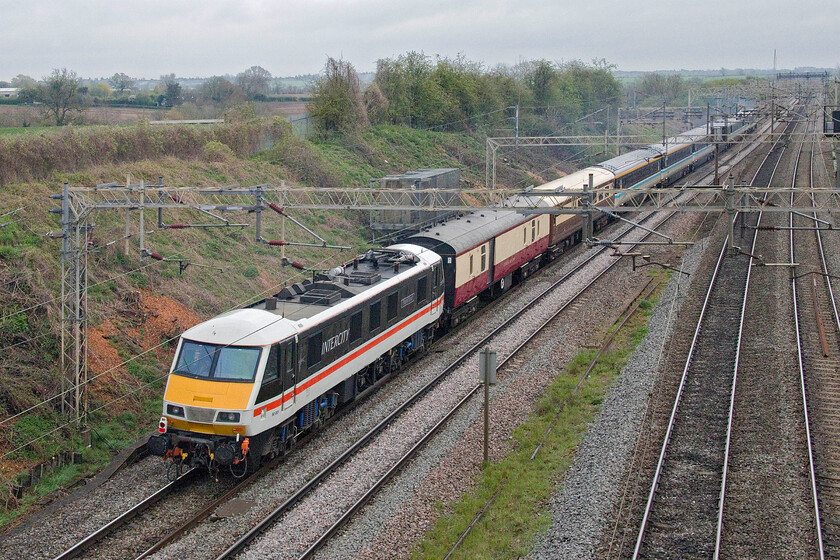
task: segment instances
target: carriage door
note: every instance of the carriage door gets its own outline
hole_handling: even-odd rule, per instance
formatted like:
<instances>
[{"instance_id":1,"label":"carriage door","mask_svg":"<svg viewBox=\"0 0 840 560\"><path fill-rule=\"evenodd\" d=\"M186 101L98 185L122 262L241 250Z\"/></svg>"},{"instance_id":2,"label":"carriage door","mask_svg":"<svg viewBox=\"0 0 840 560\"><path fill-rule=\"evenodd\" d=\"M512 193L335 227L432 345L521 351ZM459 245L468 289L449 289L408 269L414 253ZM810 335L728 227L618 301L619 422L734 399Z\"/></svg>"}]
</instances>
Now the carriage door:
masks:
<instances>
[{"instance_id":1,"label":"carriage door","mask_svg":"<svg viewBox=\"0 0 840 560\"><path fill-rule=\"evenodd\" d=\"M280 365L280 374L282 381L283 393L295 387L296 378L295 374L297 361L296 356L297 343L292 339L281 344ZM294 406L296 399L295 391L292 391L290 398L284 401L282 407L284 410Z\"/></svg>"}]
</instances>

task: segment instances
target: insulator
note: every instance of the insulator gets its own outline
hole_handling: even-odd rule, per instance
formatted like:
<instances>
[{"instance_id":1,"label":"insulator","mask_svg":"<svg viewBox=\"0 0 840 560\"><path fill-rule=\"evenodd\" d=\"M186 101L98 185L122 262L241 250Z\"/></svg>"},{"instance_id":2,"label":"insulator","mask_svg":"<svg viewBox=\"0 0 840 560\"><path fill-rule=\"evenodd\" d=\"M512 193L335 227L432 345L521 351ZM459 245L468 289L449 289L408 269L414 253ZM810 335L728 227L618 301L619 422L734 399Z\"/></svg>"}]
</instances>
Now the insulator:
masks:
<instances>
[{"instance_id":1,"label":"insulator","mask_svg":"<svg viewBox=\"0 0 840 560\"><path fill-rule=\"evenodd\" d=\"M184 229L188 227L187 224L179 223L175 224L173 224L167 225L168 229Z\"/></svg>"},{"instance_id":2,"label":"insulator","mask_svg":"<svg viewBox=\"0 0 840 560\"><path fill-rule=\"evenodd\" d=\"M293 261L290 263L292 267L293 267L300 270L305 270L305 266L302 264L296 261Z\"/></svg>"},{"instance_id":3,"label":"insulator","mask_svg":"<svg viewBox=\"0 0 840 560\"><path fill-rule=\"evenodd\" d=\"M284 209L281 207L273 203L268 203L269 208L282 215L285 215Z\"/></svg>"},{"instance_id":4,"label":"insulator","mask_svg":"<svg viewBox=\"0 0 840 560\"><path fill-rule=\"evenodd\" d=\"M163 256L155 252L149 252L148 256L153 259L161 261L165 259L164 258Z\"/></svg>"},{"instance_id":5,"label":"insulator","mask_svg":"<svg viewBox=\"0 0 840 560\"><path fill-rule=\"evenodd\" d=\"M287 245L287 242L280 240L270 240L266 242L268 245L275 246L283 246Z\"/></svg>"}]
</instances>

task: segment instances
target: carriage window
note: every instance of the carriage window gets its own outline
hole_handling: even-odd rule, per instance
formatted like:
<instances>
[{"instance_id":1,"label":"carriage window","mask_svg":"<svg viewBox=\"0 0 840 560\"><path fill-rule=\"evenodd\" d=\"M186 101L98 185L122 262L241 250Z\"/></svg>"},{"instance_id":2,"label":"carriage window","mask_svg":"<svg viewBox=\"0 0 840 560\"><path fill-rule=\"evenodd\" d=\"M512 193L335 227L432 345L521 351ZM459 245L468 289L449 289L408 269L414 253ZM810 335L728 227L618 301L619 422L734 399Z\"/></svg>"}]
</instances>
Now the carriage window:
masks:
<instances>
[{"instance_id":1,"label":"carriage window","mask_svg":"<svg viewBox=\"0 0 840 560\"><path fill-rule=\"evenodd\" d=\"M426 301L428 289L427 288L427 277L423 277L418 280L417 287L417 301L422 302Z\"/></svg>"},{"instance_id":2,"label":"carriage window","mask_svg":"<svg viewBox=\"0 0 840 560\"><path fill-rule=\"evenodd\" d=\"M370 310L369 329L372 332L379 328L381 325L381 300L371 304Z\"/></svg>"},{"instance_id":3,"label":"carriage window","mask_svg":"<svg viewBox=\"0 0 840 560\"><path fill-rule=\"evenodd\" d=\"M322 337L322 333L313 334L308 340L307 357L307 367L311 367L319 363L321 359Z\"/></svg>"},{"instance_id":4,"label":"carriage window","mask_svg":"<svg viewBox=\"0 0 840 560\"><path fill-rule=\"evenodd\" d=\"M387 321L389 322L397 317L398 309L398 293L394 292L387 297Z\"/></svg>"},{"instance_id":5,"label":"carriage window","mask_svg":"<svg viewBox=\"0 0 840 560\"><path fill-rule=\"evenodd\" d=\"M473 266L474 256L472 255L470 255L469 260L469 274L472 275L474 270L474 264Z\"/></svg>"},{"instance_id":6,"label":"carriage window","mask_svg":"<svg viewBox=\"0 0 840 560\"><path fill-rule=\"evenodd\" d=\"M527 243L527 226L523 228L523 244Z\"/></svg>"},{"instance_id":7,"label":"carriage window","mask_svg":"<svg viewBox=\"0 0 840 560\"><path fill-rule=\"evenodd\" d=\"M481 247L481 271L485 271L487 267L487 246L485 245Z\"/></svg>"},{"instance_id":8,"label":"carriage window","mask_svg":"<svg viewBox=\"0 0 840 560\"><path fill-rule=\"evenodd\" d=\"M360 311L351 316L350 320L349 335L349 339L351 343L361 338L362 334L362 311Z\"/></svg>"},{"instance_id":9,"label":"carriage window","mask_svg":"<svg viewBox=\"0 0 840 560\"><path fill-rule=\"evenodd\" d=\"M532 220L531 225L531 242L534 242L535 240L536 231L535 220Z\"/></svg>"}]
</instances>

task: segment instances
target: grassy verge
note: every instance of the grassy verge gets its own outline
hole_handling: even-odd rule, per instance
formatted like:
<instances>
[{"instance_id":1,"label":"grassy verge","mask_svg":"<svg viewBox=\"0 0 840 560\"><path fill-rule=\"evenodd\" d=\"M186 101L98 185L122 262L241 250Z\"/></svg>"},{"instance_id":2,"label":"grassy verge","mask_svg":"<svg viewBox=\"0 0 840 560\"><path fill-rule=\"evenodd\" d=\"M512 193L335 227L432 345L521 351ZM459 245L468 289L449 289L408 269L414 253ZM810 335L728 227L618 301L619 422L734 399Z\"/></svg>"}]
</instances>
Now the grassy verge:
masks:
<instances>
[{"instance_id":1,"label":"grassy verge","mask_svg":"<svg viewBox=\"0 0 840 560\"><path fill-rule=\"evenodd\" d=\"M0 136L15 136L29 134L33 134L49 130L56 130L56 127L39 126L37 127L0 127Z\"/></svg>"},{"instance_id":2,"label":"grassy verge","mask_svg":"<svg viewBox=\"0 0 840 560\"><path fill-rule=\"evenodd\" d=\"M647 323L655 302L659 295L659 290L643 303L635 314L617 334L611 348L600 357L595 368L576 393L574 387L595 356L597 350L587 350L577 355L563 373L559 375L546 391L525 423L514 432L515 450L501 461L487 464L474 488L441 517L414 551L412 558L419 560L443 558L481 509L493 498L492 503L456 551L452 558L473 559L505 559L523 557L528 554L536 535L546 530L551 522L551 515L547 508L548 501L572 460L573 454L589 423L594 419L613 382L647 332ZM530 458L535 449L542 441L542 446L534 460ZM543 441L546 429L553 424L553 429Z\"/></svg>"},{"instance_id":3,"label":"grassy verge","mask_svg":"<svg viewBox=\"0 0 840 560\"><path fill-rule=\"evenodd\" d=\"M46 457L67 449L81 449L81 462L60 466L43 476L37 484L27 490L15 507L8 509L0 506L0 527L13 523L21 516L63 495L68 487L80 479L92 476L109 463L116 452L133 443L139 437L150 432L145 417L159 412L162 402L160 397L150 395L142 404L140 414L128 411L111 416L103 410L89 415L91 429L91 447L84 447L81 435L77 433L67 434L41 440L36 448L25 451L24 456ZM42 416L30 415L13 427L19 438L31 438L54 427L48 421L46 426L38 424L45 422ZM159 381L149 391L156 395L161 392L162 385ZM56 417L56 422L61 422L60 418Z\"/></svg>"}]
</instances>

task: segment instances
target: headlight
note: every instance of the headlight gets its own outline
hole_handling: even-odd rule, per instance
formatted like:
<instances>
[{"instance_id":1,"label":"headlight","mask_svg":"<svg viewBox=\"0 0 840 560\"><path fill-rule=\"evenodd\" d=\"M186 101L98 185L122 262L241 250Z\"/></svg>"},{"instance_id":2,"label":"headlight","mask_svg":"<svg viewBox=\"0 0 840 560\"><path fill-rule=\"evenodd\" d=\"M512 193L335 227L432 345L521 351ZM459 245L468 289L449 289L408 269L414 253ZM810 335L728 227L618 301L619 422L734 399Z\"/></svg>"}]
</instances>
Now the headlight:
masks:
<instances>
[{"instance_id":1,"label":"headlight","mask_svg":"<svg viewBox=\"0 0 840 560\"><path fill-rule=\"evenodd\" d=\"M167 414L174 416L184 417L185 415L184 407L171 404L167 404Z\"/></svg>"},{"instance_id":2,"label":"headlight","mask_svg":"<svg viewBox=\"0 0 840 560\"><path fill-rule=\"evenodd\" d=\"M219 412L217 416L217 422L240 422L240 412Z\"/></svg>"}]
</instances>

